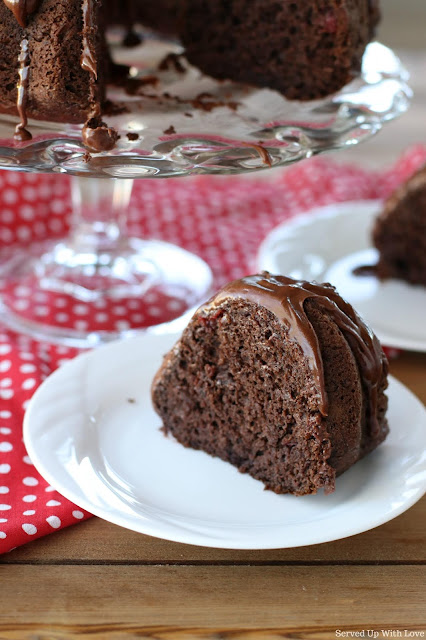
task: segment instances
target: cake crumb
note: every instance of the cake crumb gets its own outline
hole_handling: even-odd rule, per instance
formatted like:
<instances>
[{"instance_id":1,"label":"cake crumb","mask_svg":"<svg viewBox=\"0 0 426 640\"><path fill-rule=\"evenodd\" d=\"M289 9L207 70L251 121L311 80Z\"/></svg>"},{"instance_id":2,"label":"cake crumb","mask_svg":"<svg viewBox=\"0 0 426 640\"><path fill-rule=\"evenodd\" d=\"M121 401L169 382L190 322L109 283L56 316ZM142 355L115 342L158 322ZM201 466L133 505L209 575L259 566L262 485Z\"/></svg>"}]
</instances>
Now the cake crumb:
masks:
<instances>
[{"instance_id":1,"label":"cake crumb","mask_svg":"<svg viewBox=\"0 0 426 640\"><path fill-rule=\"evenodd\" d=\"M162 132L166 135L171 135L176 134L176 131L173 125L172 125L167 129Z\"/></svg>"},{"instance_id":2,"label":"cake crumb","mask_svg":"<svg viewBox=\"0 0 426 640\"><path fill-rule=\"evenodd\" d=\"M159 70L162 71L174 70L179 73L184 73L187 71L181 61L183 54L169 53L162 59L158 67Z\"/></svg>"},{"instance_id":3,"label":"cake crumb","mask_svg":"<svg viewBox=\"0 0 426 640\"><path fill-rule=\"evenodd\" d=\"M148 76L133 78L126 78L124 83L124 87L126 94L131 96L140 95L144 96L143 89L146 87L151 86L156 87L159 81L158 77L154 75L146 75Z\"/></svg>"},{"instance_id":4,"label":"cake crumb","mask_svg":"<svg viewBox=\"0 0 426 640\"><path fill-rule=\"evenodd\" d=\"M207 92L203 92L190 102L194 109L198 109L207 112L211 112L214 108L226 107L233 111L236 111L240 105L237 101L225 101L216 99L213 95Z\"/></svg>"}]
</instances>

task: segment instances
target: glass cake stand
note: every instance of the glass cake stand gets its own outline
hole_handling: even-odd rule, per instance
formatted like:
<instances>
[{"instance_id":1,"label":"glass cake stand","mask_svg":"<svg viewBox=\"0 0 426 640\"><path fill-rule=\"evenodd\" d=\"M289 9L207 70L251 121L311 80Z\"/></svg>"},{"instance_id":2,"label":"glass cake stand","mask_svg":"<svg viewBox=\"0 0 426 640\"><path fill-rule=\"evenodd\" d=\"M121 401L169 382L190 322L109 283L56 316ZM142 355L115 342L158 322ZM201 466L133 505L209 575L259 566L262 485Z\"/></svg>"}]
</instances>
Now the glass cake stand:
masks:
<instances>
[{"instance_id":1,"label":"glass cake stand","mask_svg":"<svg viewBox=\"0 0 426 640\"><path fill-rule=\"evenodd\" d=\"M407 84L408 74L392 51L378 43L369 44L364 57L362 75L338 93L326 99L306 103L288 101L276 92L211 80L180 58L180 46L151 39L135 49L115 48L115 60L132 65L126 86L111 89L108 96L111 108L105 119L121 136L113 151L90 154L81 142L81 126L31 121L28 126L34 138L23 143L12 139L16 118L0 116L0 168L17 171L69 174L72 178L73 220L69 236L59 241L38 244L0 256L0 321L9 328L36 338L79 348L91 347L142 330L160 331L172 329L209 295L212 283L210 267L198 257L176 246L161 241L129 237L126 231L126 214L134 179L184 176L198 174L228 174L245 173L286 165L322 152L354 145L377 133L384 123L407 111L411 94ZM125 318L114 329L106 332L104 309L110 310L118 304ZM58 312L58 307L76 305L83 319L78 325L67 324L66 314ZM140 310L127 317L127 308ZM140 215L151 215L148 207Z\"/></svg>"}]
</instances>

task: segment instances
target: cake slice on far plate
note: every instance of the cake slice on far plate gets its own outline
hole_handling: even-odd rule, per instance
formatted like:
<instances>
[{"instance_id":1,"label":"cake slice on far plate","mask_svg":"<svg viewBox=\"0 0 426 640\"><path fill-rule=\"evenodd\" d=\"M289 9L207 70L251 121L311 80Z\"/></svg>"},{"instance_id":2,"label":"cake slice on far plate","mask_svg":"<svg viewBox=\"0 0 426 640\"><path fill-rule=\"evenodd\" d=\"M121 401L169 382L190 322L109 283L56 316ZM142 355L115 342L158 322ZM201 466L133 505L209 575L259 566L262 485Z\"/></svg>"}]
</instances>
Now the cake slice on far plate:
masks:
<instances>
[{"instance_id":1,"label":"cake slice on far plate","mask_svg":"<svg viewBox=\"0 0 426 640\"><path fill-rule=\"evenodd\" d=\"M379 253L379 259L375 271L378 277L382 280L393 278L403 280L412 284L418 284L426 286L426 164L389 197L375 223L373 230L373 242Z\"/></svg>"}]
</instances>

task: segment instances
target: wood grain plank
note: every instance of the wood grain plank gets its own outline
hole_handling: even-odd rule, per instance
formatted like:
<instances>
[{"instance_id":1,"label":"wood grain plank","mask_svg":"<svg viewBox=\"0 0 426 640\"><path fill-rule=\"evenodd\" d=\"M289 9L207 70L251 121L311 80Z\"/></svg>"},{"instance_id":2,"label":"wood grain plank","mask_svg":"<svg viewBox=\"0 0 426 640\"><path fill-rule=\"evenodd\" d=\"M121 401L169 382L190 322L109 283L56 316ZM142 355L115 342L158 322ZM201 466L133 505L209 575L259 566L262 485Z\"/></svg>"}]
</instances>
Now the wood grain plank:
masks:
<instances>
[{"instance_id":1,"label":"wood grain plank","mask_svg":"<svg viewBox=\"0 0 426 640\"><path fill-rule=\"evenodd\" d=\"M19 629L6 629L7 636L2 635L0 640L129 640L133 639L142 640L333 640L339 637L352 637L371 638L375 640L383 640L391 638L426 638L425 626L414 625L410 623L406 625L390 628L384 625L372 625L368 627L356 625L331 629L327 627L306 629L300 626L293 628L279 629L231 629L222 627L210 628L197 628L170 626L166 627L160 626L120 625L118 630L114 627L99 625L80 625L66 626L36 625L20 625Z\"/></svg>"},{"instance_id":2,"label":"wood grain plank","mask_svg":"<svg viewBox=\"0 0 426 640\"><path fill-rule=\"evenodd\" d=\"M398 357L390 362L390 373L405 385L426 405L426 353L404 352Z\"/></svg>"},{"instance_id":3,"label":"wood grain plank","mask_svg":"<svg viewBox=\"0 0 426 640\"><path fill-rule=\"evenodd\" d=\"M184 564L207 563L261 563L265 564L282 563L407 563L426 563L426 548L424 535L426 519L426 496L406 513L386 524L363 534L335 542L307 547L261 551L243 551L212 549L170 542L135 533L98 519L93 519L36 541L0 557L0 564L27 563L113 563Z\"/></svg>"},{"instance_id":4,"label":"wood grain plank","mask_svg":"<svg viewBox=\"0 0 426 640\"><path fill-rule=\"evenodd\" d=\"M226 638L229 630L277 629L294 635L298 630L326 634L335 638L335 629L356 628L424 628L426 623L423 593L426 575L425 567L269 567L267 571L262 567L128 567L120 567L40 567L16 566L0 567L1 590L0 637L10 638L9 632L28 634L14 637L39 638L63 638L72 633L83 633L110 638L107 634L145 632L149 638L172 637L159 635L155 630L196 629L221 630L217 638Z\"/></svg>"}]
</instances>

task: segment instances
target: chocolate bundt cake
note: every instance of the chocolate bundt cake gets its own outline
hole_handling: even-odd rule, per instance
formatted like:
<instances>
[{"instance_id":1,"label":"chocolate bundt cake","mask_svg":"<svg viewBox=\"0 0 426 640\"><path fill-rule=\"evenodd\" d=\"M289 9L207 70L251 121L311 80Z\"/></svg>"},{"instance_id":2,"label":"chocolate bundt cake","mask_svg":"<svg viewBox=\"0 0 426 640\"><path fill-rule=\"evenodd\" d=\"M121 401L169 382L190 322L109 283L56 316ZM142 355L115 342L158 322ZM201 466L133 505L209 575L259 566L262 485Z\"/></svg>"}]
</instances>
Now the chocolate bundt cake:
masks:
<instances>
[{"instance_id":1,"label":"chocolate bundt cake","mask_svg":"<svg viewBox=\"0 0 426 640\"><path fill-rule=\"evenodd\" d=\"M141 42L143 38L138 33L137 28L141 25L165 35L171 35L177 38L178 30L178 12L180 4L180 0L103 0L103 8L104 6L108 25L118 25L123 26L127 29L128 33L124 40L124 45L133 45Z\"/></svg>"},{"instance_id":2,"label":"chocolate bundt cake","mask_svg":"<svg viewBox=\"0 0 426 640\"><path fill-rule=\"evenodd\" d=\"M207 74L219 79L227 79L277 90L290 99L307 100L319 98L337 91L359 74L364 50L373 35L379 16L377 2L369 0L306 0L295 2L287 0L230 0L226 2L207 0L181 0L180 29L188 60Z\"/></svg>"},{"instance_id":3,"label":"chocolate bundt cake","mask_svg":"<svg viewBox=\"0 0 426 640\"><path fill-rule=\"evenodd\" d=\"M426 165L392 194L385 204L383 210L376 220L372 235L374 244L379 252L379 260L375 270L378 277L383 280L393 278L404 280L412 284L418 284L426 286Z\"/></svg>"},{"instance_id":4,"label":"chocolate bundt cake","mask_svg":"<svg viewBox=\"0 0 426 640\"><path fill-rule=\"evenodd\" d=\"M181 0L127 0L134 5L134 10L136 13L136 21L143 25L151 28L165 34L172 34L177 36L178 32L178 14L181 3Z\"/></svg>"},{"instance_id":5,"label":"chocolate bundt cake","mask_svg":"<svg viewBox=\"0 0 426 640\"><path fill-rule=\"evenodd\" d=\"M181 37L189 60L203 71L215 77L277 89L289 98L310 99L327 95L342 87L358 73L365 46L371 38L378 19L377 0L304 0L300 3L283 0L135 0L0 0L0 112L20 115L20 122L16 129L16 138L20 140L30 139L30 134L26 127L28 117L45 120L74 123L88 122L82 135L88 147L95 151L107 150L115 145L116 133L101 122L101 110L105 95L105 87L114 70L106 43L105 32L107 24L120 23L128 27L128 44L139 42L131 27L133 22L141 22L152 28Z\"/></svg>"},{"instance_id":6,"label":"chocolate bundt cake","mask_svg":"<svg viewBox=\"0 0 426 640\"><path fill-rule=\"evenodd\" d=\"M94 150L106 150L115 145L116 134L101 122L101 105L105 95L105 85L107 80L109 59L102 25L101 0L0 0L0 112L19 114L20 120L15 133L16 139L25 140L32 137L26 128L28 117L62 122L77 123L87 122L83 135L86 144Z\"/></svg>"},{"instance_id":7,"label":"chocolate bundt cake","mask_svg":"<svg viewBox=\"0 0 426 640\"><path fill-rule=\"evenodd\" d=\"M388 433L386 414L387 361L378 340L349 304L343 301L331 285L309 283L264 273L230 283L197 311L179 341L166 357L153 382L152 391L153 406L162 419L165 432L170 433L183 445L204 451L229 462L264 483L266 487L278 493L313 494L323 487L327 493L335 489L335 478L380 444Z\"/></svg>"},{"instance_id":8,"label":"chocolate bundt cake","mask_svg":"<svg viewBox=\"0 0 426 640\"><path fill-rule=\"evenodd\" d=\"M310 100L328 95L341 88L359 74L362 58L366 45L373 38L380 16L378 0L304 0L300 3L284 0L158 0L134 1L137 19L152 28L179 36L185 48L188 60L207 74L219 79L226 79L278 90L290 99Z\"/></svg>"}]
</instances>

